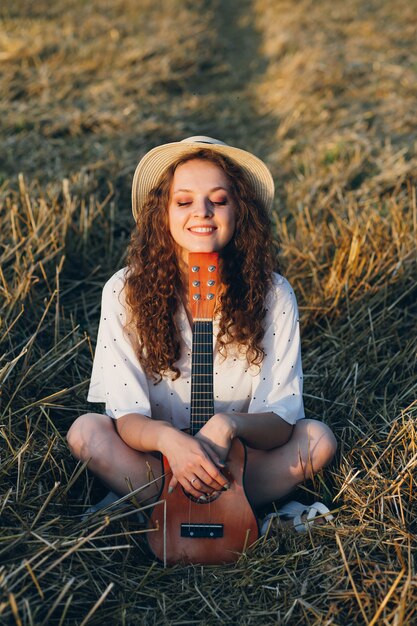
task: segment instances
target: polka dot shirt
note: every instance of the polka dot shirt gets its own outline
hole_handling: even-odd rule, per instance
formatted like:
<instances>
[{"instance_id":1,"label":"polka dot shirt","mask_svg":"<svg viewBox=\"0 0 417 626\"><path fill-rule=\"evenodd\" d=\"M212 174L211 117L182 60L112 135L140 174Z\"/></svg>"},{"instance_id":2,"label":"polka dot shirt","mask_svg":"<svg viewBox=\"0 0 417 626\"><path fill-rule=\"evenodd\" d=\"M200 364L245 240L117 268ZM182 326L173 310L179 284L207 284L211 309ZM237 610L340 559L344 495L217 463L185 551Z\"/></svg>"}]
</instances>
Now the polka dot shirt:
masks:
<instances>
[{"instance_id":1,"label":"polka dot shirt","mask_svg":"<svg viewBox=\"0 0 417 626\"><path fill-rule=\"evenodd\" d=\"M173 382L167 375L157 386L147 378L135 354L130 336L124 328L126 313L123 288L125 267L114 274L104 286L100 322L89 390L87 400L96 403L104 403L106 414L116 419L130 413L137 413L157 419L170 421L180 429L188 428L190 415L192 330L183 306L177 313L182 345L182 354L177 364L181 372L181 377ZM278 274L274 274L273 285L267 299L266 331L263 342L266 355L260 367L248 366L246 359L236 349L229 349L226 360L218 354L216 342L218 323L213 321L214 379L214 412L235 412L258 413L272 411L291 424L304 417L302 394L303 381L301 359L298 310L293 290L287 280Z\"/></svg>"}]
</instances>

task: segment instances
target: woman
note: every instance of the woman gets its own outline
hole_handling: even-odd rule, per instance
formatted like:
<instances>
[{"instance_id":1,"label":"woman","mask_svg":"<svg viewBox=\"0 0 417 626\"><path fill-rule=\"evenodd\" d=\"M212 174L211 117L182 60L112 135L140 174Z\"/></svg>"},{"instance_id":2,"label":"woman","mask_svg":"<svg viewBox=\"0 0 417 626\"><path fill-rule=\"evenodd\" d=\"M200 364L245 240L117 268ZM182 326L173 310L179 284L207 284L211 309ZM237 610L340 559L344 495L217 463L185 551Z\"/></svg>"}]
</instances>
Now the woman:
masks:
<instances>
[{"instance_id":1,"label":"woman","mask_svg":"<svg viewBox=\"0 0 417 626\"><path fill-rule=\"evenodd\" d=\"M331 430L321 422L303 418L302 378L297 304L289 282L274 272L273 245L269 215L274 193L273 180L265 164L252 154L208 137L194 137L152 149L139 163L133 180L132 199L136 225L131 238L126 267L112 276L103 289L102 310L88 401L106 403L106 414L88 413L78 418L68 432L68 442L74 457L89 462L89 467L115 494L122 495L149 482L150 475L161 476L160 452L167 456L173 475L169 488L174 489L178 483L198 499L228 486L222 471L232 439L239 437L247 444L246 493L254 508L278 500L331 461L337 446ZM221 287L216 306L214 372L215 413L194 438L186 433L189 423L191 345L191 318L187 295L189 252L218 252ZM146 499L158 497L159 485L155 482L139 493Z\"/></svg>"}]
</instances>

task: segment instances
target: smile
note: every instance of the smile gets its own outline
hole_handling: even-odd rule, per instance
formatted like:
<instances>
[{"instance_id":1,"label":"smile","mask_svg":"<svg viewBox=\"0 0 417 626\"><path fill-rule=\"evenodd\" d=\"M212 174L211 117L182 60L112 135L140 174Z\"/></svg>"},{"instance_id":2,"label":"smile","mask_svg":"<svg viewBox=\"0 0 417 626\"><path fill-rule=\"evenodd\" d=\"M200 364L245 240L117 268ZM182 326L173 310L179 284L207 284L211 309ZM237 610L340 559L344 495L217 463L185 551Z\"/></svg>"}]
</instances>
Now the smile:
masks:
<instances>
[{"instance_id":1,"label":"smile","mask_svg":"<svg viewBox=\"0 0 417 626\"><path fill-rule=\"evenodd\" d=\"M197 233L211 233L218 229L214 228L216 227L192 227L188 229L190 232Z\"/></svg>"}]
</instances>

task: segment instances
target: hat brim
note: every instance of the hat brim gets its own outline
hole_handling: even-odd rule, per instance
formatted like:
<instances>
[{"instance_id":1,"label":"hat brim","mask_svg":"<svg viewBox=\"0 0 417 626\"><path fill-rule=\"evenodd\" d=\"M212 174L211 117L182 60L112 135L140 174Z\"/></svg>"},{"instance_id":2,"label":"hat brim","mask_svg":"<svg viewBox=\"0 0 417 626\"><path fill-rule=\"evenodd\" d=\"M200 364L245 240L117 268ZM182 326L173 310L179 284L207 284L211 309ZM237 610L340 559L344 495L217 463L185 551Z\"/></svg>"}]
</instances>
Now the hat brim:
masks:
<instances>
[{"instance_id":1,"label":"hat brim","mask_svg":"<svg viewBox=\"0 0 417 626\"><path fill-rule=\"evenodd\" d=\"M136 221L150 191L156 187L163 172L178 159L185 155L205 149L225 156L231 159L244 171L255 196L263 205L270 214L274 197L274 184L272 176L266 165L257 157L247 151L224 144L180 141L166 144L156 147L148 152L140 161L135 171L132 186L132 211Z\"/></svg>"}]
</instances>

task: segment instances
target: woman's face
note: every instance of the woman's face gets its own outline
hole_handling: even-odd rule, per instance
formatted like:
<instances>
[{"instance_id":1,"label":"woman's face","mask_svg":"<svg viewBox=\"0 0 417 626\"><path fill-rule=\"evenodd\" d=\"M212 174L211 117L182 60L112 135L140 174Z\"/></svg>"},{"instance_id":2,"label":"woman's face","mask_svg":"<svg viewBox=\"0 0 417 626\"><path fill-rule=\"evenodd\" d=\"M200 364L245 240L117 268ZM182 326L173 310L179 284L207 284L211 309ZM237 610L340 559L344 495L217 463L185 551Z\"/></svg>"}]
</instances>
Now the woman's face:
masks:
<instances>
[{"instance_id":1,"label":"woman's face","mask_svg":"<svg viewBox=\"0 0 417 626\"><path fill-rule=\"evenodd\" d=\"M212 162L195 159L178 166L174 174L171 187L168 213L170 233L180 248L183 260L188 264L188 252L217 252L226 246L232 238L235 227L235 204L232 198L229 181L223 170Z\"/></svg>"}]
</instances>

